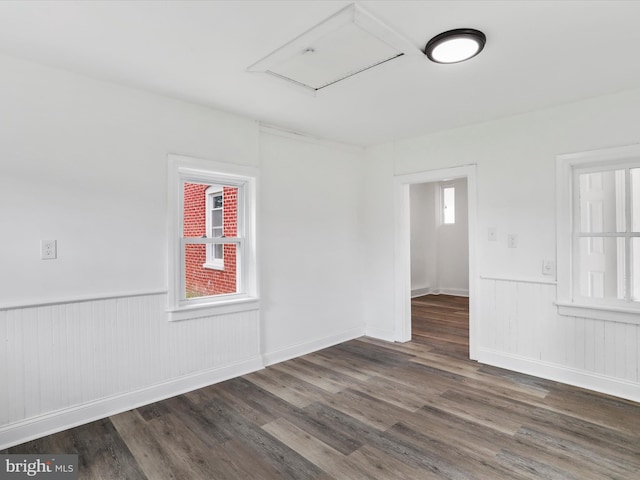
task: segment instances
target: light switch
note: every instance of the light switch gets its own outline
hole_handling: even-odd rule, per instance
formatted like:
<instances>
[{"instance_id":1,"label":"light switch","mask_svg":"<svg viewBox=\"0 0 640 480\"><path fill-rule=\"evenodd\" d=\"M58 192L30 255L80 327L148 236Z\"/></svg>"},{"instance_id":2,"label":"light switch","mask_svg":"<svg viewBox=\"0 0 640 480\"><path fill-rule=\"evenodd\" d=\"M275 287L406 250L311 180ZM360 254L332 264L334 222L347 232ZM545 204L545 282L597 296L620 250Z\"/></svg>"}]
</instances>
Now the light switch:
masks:
<instances>
[{"instance_id":1,"label":"light switch","mask_svg":"<svg viewBox=\"0 0 640 480\"><path fill-rule=\"evenodd\" d=\"M496 227L489 227L488 232L488 240L491 241L497 241L497 231Z\"/></svg>"},{"instance_id":2,"label":"light switch","mask_svg":"<svg viewBox=\"0 0 640 480\"><path fill-rule=\"evenodd\" d=\"M508 248L517 248L518 242L518 238L517 234L508 234L507 237L507 244Z\"/></svg>"}]
</instances>

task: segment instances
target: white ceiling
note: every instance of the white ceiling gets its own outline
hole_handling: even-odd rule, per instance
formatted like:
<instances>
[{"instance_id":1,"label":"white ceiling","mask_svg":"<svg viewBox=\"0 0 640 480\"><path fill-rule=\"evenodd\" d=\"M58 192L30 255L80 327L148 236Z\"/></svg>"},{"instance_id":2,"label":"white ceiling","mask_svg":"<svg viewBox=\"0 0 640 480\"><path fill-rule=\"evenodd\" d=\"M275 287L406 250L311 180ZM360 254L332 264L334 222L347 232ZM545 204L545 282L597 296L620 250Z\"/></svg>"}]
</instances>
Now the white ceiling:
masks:
<instances>
[{"instance_id":1,"label":"white ceiling","mask_svg":"<svg viewBox=\"0 0 640 480\"><path fill-rule=\"evenodd\" d=\"M269 1L43 1L0 1L0 52L245 115L272 125L356 145L368 145L483 121L617 91L640 87L640 1L360 1L356 2L421 50L430 37L451 28L466 27L482 30L488 38L484 52L467 63L437 66L422 55L407 55L365 71L311 95L265 74L247 72L247 67L352 2L339 0Z\"/></svg>"}]
</instances>

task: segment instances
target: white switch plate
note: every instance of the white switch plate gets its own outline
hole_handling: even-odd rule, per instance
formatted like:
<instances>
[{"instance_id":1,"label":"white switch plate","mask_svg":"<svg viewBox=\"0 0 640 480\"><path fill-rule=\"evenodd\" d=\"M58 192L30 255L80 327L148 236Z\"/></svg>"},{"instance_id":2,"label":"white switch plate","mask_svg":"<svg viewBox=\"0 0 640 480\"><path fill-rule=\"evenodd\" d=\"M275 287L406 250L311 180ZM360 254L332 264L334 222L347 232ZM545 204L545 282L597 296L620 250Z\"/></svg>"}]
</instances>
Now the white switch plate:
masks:
<instances>
[{"instance_id":1,"label":"white switch plate","mask_svg":"<svg viewBox=\"0 0 640 480\"><path fill-rule=\"evenodd\" d=\"M41 240L41 259L57 259L57 240Z\"/></svg>"},{"instance_id":2,"label":"white switch plate","mask_svg":"<svg viewBox=\"0 0 640 480\"><path fill-rule=\"evenodd\" d=\"M542 271L543 275L554 275L555 273L555 262L552 260L543 260Z\"/></svg>"},{"instance_id":3,"label":"white switch plate","mask_svg":"<svg viewBox=\"0 0 640 480\"><path fill-rule=\"evenodd\" d=\"M508 234L507 237L507 244L508 248L517 248L518 242L518 238L517 234Z\"/></svg>"},{"instance_id":4,"label":"white switch plate","mask_svg":"<svg viewBox=\"0 0 640 480\"><path fill-rule=\"evenodd\" d=\"M497 231L496 227L489 227L488 230L488 240L491 241L497 241Z\"/></svg>"}]
</instances>

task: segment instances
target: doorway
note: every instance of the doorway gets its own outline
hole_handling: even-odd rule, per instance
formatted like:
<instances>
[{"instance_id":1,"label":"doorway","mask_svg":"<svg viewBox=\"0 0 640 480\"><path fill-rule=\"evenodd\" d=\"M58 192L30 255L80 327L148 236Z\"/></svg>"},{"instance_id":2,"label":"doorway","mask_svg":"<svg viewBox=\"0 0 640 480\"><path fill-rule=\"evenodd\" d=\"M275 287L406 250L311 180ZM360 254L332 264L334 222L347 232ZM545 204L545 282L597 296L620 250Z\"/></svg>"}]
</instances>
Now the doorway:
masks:
<instances>
[{"instance_id":1,"label":"doorway","mask_svg":"<svg viewBox=\"0 0 640 480\"><path fill-rule=\"evenodd\" d=\"M476 204L476 165L464 166L404 175L395 177L395 261L395 337L397 341L405 342L411 340L412 323L411 318L411 296L412 291L411 272L411 212L410 185L438 182L438 183L453 179L466 179L467 189L468 240L468 284L469 306L469 358L477 359L476 350L478 330L476 310L476 304L474 297L476 291L477 273L475 252L476 248L475 241L477 228L476 221L477 217Z\"/></svg>"},{"instance_id":2,"label":"doorway","mask_svg":"<svg viewBox=\"0 0 640 480\"><path fill-rule=\"evenodd\" d=\"M411 268L411 297L429 294L445 294L457 296L469 296L468 219L468 196L467 179L464 177L437 182L410 184L410 246Z\"/></svg>"},{"instance_id":3,"label":"doorway","mask_svg":"<svg viewBox=\"0 0 640 480\"><path fill-rule=\"evenodd\" d=\"M427 344L437 353L469 359L468 299L469 291L468 247L468 190L466 177L448 179L438 182L410 184L410 231L412 340Z\"/></svg>"}]
</instances>

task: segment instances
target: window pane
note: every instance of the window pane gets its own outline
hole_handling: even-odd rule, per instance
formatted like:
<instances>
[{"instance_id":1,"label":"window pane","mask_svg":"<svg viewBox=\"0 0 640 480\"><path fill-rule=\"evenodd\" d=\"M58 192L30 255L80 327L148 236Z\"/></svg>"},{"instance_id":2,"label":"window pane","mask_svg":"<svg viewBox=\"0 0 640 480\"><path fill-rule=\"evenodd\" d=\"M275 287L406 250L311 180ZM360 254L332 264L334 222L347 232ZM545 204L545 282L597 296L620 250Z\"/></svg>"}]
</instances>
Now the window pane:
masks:
<instances>
[{"instance_id":1,"label":"window pane","mask_svg":"<svg viewBox=\"0 0 640 480\"><path fill-rule=\"evenodd\" d=\"M210 186L209 184L193 183L185 182L183 189L183 237L203 237L206 233L206 216L205 212L206 208L206 191Z\"/></svg>"},{"instance_id":2,"label":"window pane","mask_svg":"<svg viewBox=\"0 0 640 480\"><path fill-rule=\"evenodd\" d=\"M238 230L237 226L238 216L238 196L239 192L237 187L224 187L224 214L223 221L224 237L234 237L238 236Z\"/></svg>"},{"instance_id":3,"label":"window pane","mask_svg":"<svg viewBox=\"0 0 640 480\"><path fill-rule=\"evenodd\" d=\"M443 190L443 222L446 224L455 224L455 187L444 187Z\"/></svg>"},{"instance_id":4,"label":"window pane","mask_svg":"<svg viewBox=\"0 0 640 480\"><path fill-rule=\"evenodd\" d=\"M183 237L205 237L208 224L210 232L212 228L223 228L225 237L237 236L238 188L230 186L185 182L183 188ZM211 189L222 194L210 195ZM209 201L209 205L207 209L207 195L214 201Z\"/></svg>"},{"instance_id":5,"label":"window pane","mask_svg":"<svg viewBox=\"0 0 640 480\"><path fill-rule=\"evenodd\" d=\"M579 248L578 267L579 271L578 284L579 293L582 297L606 299L625 299L625 239L612 237L604 238L590 238L586 237L580 239Z\"/></svg>"},{"instance_id":6,"label":"window pane","mask_svg":"<svg viewBox=\"0 0 640 480\"><path fill-rule=\"evenodd\" d=\"M216 245L198 244L187 244L184 251L185 279L185 287L184 298L188 299L225 294L237 293L237 280L236 276L237 266L237 244ZM223 266L215 269L206 267L207 259L206 250L212 247L223 260Z\"/></svg>"},{"instance_id":7,"label":"window pane","mask_svg":"<svg viewBox=\"0 0 640 480\"><path fill-rule=\"evenodd\" d=\"M626 231L625 202L625 170L619 170L579 174L580 218L580 229L582 233L622 232Z\"/></svg>"},{"instance_id":8,"label":"window pane","mask_svg":"<svg viewBox=\"0 0 640 480\"><path fill-rule=\"evenodd\" d=\"M635 168L630 169L631 199L632 230L634 232L640 232L640 168Z\"/></svg>"},{"instance_id":9,"label":"window pane","mask_svg":"<svg viewBox=\"0 0 640 480\"><path fill-rule=\"evenodd\" d=\"M640 238L636 237L631 239L631 252L632 262L630 267L631 281L631 299L636 302L640 302Z\"/></svg>"},{"instance_id":10,"label":"window pane","mask_svg":"<svg viewBox=\"0 0 640 480\"><path fill-rule=\"evenodd\" d=\"M211 212L212 218L212 222L211 222L213 227L221 227L223 223L222 224L223 216L223 211L221 210L214 210Z\"/></svg>"}]
</instances>

